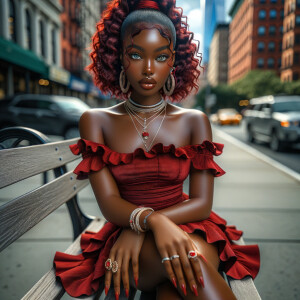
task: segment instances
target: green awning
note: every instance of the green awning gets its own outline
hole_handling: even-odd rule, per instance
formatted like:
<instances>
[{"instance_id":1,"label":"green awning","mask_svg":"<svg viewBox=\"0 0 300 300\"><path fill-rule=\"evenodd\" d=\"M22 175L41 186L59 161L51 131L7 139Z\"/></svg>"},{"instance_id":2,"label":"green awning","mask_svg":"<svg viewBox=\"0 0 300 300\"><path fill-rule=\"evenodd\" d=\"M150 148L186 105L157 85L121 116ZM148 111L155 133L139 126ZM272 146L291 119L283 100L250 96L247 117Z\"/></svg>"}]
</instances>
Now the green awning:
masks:
<instances>
[{"instance_id":1,"label":"green awning","mask_svg":"<svg viewBox=\"0 0 300 300\"><path fill-rule=\"evenodd\" d=\"M24 49L17 44L11 41L4 39L0 37L0 59L22 67L30 70L37 73L41 74L44 78L48 79L48 65L39 58L34 52Z\"/></svg>"}]
</instances>

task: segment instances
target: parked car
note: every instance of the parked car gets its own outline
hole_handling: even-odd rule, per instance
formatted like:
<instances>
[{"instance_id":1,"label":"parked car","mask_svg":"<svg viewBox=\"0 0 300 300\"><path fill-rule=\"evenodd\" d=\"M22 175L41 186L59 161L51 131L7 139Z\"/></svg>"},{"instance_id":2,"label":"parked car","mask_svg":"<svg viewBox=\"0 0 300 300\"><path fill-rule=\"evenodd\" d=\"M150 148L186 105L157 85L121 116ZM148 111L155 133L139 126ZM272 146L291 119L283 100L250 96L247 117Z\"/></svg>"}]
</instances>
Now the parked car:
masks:
<instances>
[{"instance_id":1,"label":"parked car","mask_svg":"<svg viewBox=\"0 0 300 300\"><path fill-rule=\"evenodd\" d=\"M212 122L212 123L220 125L239 125L242 119L242 115L237 112L238 111L232 108L225 108L223 109L219 109L216 114L211 115L210 119Z\"/></svg>"},{"instance_id":2,"label":"parked car","mask_svg":"<svg viewBox=\"0 0 300 300\"><path fill-rule=\"evenodd\" d=\"M16 126L23 126L35 129L45 134L62 136L67 139L79 136L78 124L81 114L90 108L90 107L78 98L56 95L21 94L8 98L0 101L0 128Z\"/></svg>"},{"instance_id":3,"label":"parked car","mask_svg":"<svg viewBox=\"0 0 300 300\"><path fill-rule=\"evenodd\" d=\"M292 146L292 145L300 142L300 96L263 96L265 97L254 98L249 101L252 108L245 111L244 118L249 142L254 142L255 140L259 140L269 142L270 148L275 151L281 151L287 146Z\"/></svg>"}]
</instances>

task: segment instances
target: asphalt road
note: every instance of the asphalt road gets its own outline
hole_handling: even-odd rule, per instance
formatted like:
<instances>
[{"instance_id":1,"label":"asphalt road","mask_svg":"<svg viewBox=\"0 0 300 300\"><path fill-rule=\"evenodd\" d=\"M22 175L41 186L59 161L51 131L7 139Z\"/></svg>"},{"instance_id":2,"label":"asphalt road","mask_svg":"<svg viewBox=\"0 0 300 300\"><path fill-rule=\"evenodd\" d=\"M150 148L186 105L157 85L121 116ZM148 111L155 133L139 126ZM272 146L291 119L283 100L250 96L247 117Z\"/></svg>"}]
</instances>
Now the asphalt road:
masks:
<instances>
[{"instance_id":1,"label":"asphalt road","mask_svg":"<svg viewBox=\"0 0 300 300\"><path fill-rule=\"evenodd\" d=\"M247 137L243 122L240 126L230 126L232 125L222 126L214 125L212 126L220 130L221 130L230 135L261 152L271 158L277 161L287 167L299 173L300 173L300 145L295 145L293 148L284 150L284 152L274 152L269 148L267 143L260 142L250 143L247 141Z\"/></svg>"}]
</instances>

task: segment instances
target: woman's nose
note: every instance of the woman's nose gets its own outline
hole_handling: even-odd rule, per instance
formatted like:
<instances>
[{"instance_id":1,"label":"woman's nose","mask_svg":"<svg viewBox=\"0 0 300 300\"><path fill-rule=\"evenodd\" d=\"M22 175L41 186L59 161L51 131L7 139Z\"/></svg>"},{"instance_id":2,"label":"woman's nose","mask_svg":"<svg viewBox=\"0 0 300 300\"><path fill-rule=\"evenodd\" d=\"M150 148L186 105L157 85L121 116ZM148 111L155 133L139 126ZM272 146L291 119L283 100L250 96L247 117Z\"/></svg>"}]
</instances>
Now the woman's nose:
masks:
<instances>
[{"instance_id":1,"label":"woman's nose","mask_svg":"<svg viewBox=\"0 0 300 300\"><path fill-rule=\"evenodd\" d=\"M143 74L148 76L153 75L153 62L149 59L147 60L146 60L144 68Z\"/></svg>"}]
</instances>

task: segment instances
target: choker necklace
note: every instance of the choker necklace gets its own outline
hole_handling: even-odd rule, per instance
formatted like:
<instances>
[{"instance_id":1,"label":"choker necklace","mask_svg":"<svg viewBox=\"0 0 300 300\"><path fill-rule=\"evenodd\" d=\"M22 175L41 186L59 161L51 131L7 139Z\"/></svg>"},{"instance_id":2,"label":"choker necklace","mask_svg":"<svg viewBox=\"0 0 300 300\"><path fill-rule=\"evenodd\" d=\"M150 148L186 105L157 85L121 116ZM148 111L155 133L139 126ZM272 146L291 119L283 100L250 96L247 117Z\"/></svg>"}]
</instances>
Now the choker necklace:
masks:
<instances>
[{"instance_id":1,"label":"choker necklace","mask_svg":"<svg viewBox=\"0 0 300 300\"><path fill-rule=\"evenodd\" d=\"M146 118L147 117L144 118L138 115L136 110L131 108L133 107L129 104L132 104L128 101L125 101L124 106L127 112L130 117L133 124L139 136L140 137L147 152L149 152L158 133L166 116L166 102L162 100L162 104L156 104L152 112L154 112L150 117ZM150 124L163 113L164 111L164 115L156 133L155 134L149 146L147 146L147 141L150 135L147 129ZM142 131L141 134L137 127L138 123L142 127ZM137 112L144 112L144 109L140 110ZM144 121L141 124L140 120Z\"/></svg>"},{"instance_id":2,"label":"choker necklace","mask_svg":"<svg viewBox=\"0 0 300 300\"><path fill-rule=\"evenodd\" d=\"M136 103L133 99L129 98L129 102L133 105L140 108L152 108L157 107L157 106L162 104L163 100L162 98L160 101L153 105L142 105L138 103Z\"/></svg>"},{"instance_id":3,"label":"choker necklace","mask_svg":"<svg viewBox=\"0 0 300 300\"><path fill-rule=\"evenodd\" d=\"M133 111L137 113L153 113L159 111L163 109L165 105L165 102L162 98L158 103L149 106L141 105L135 102L131 99L129 99L129 100L125 102L127 106L128 107Z\"/></svg>"}]
</instances>

